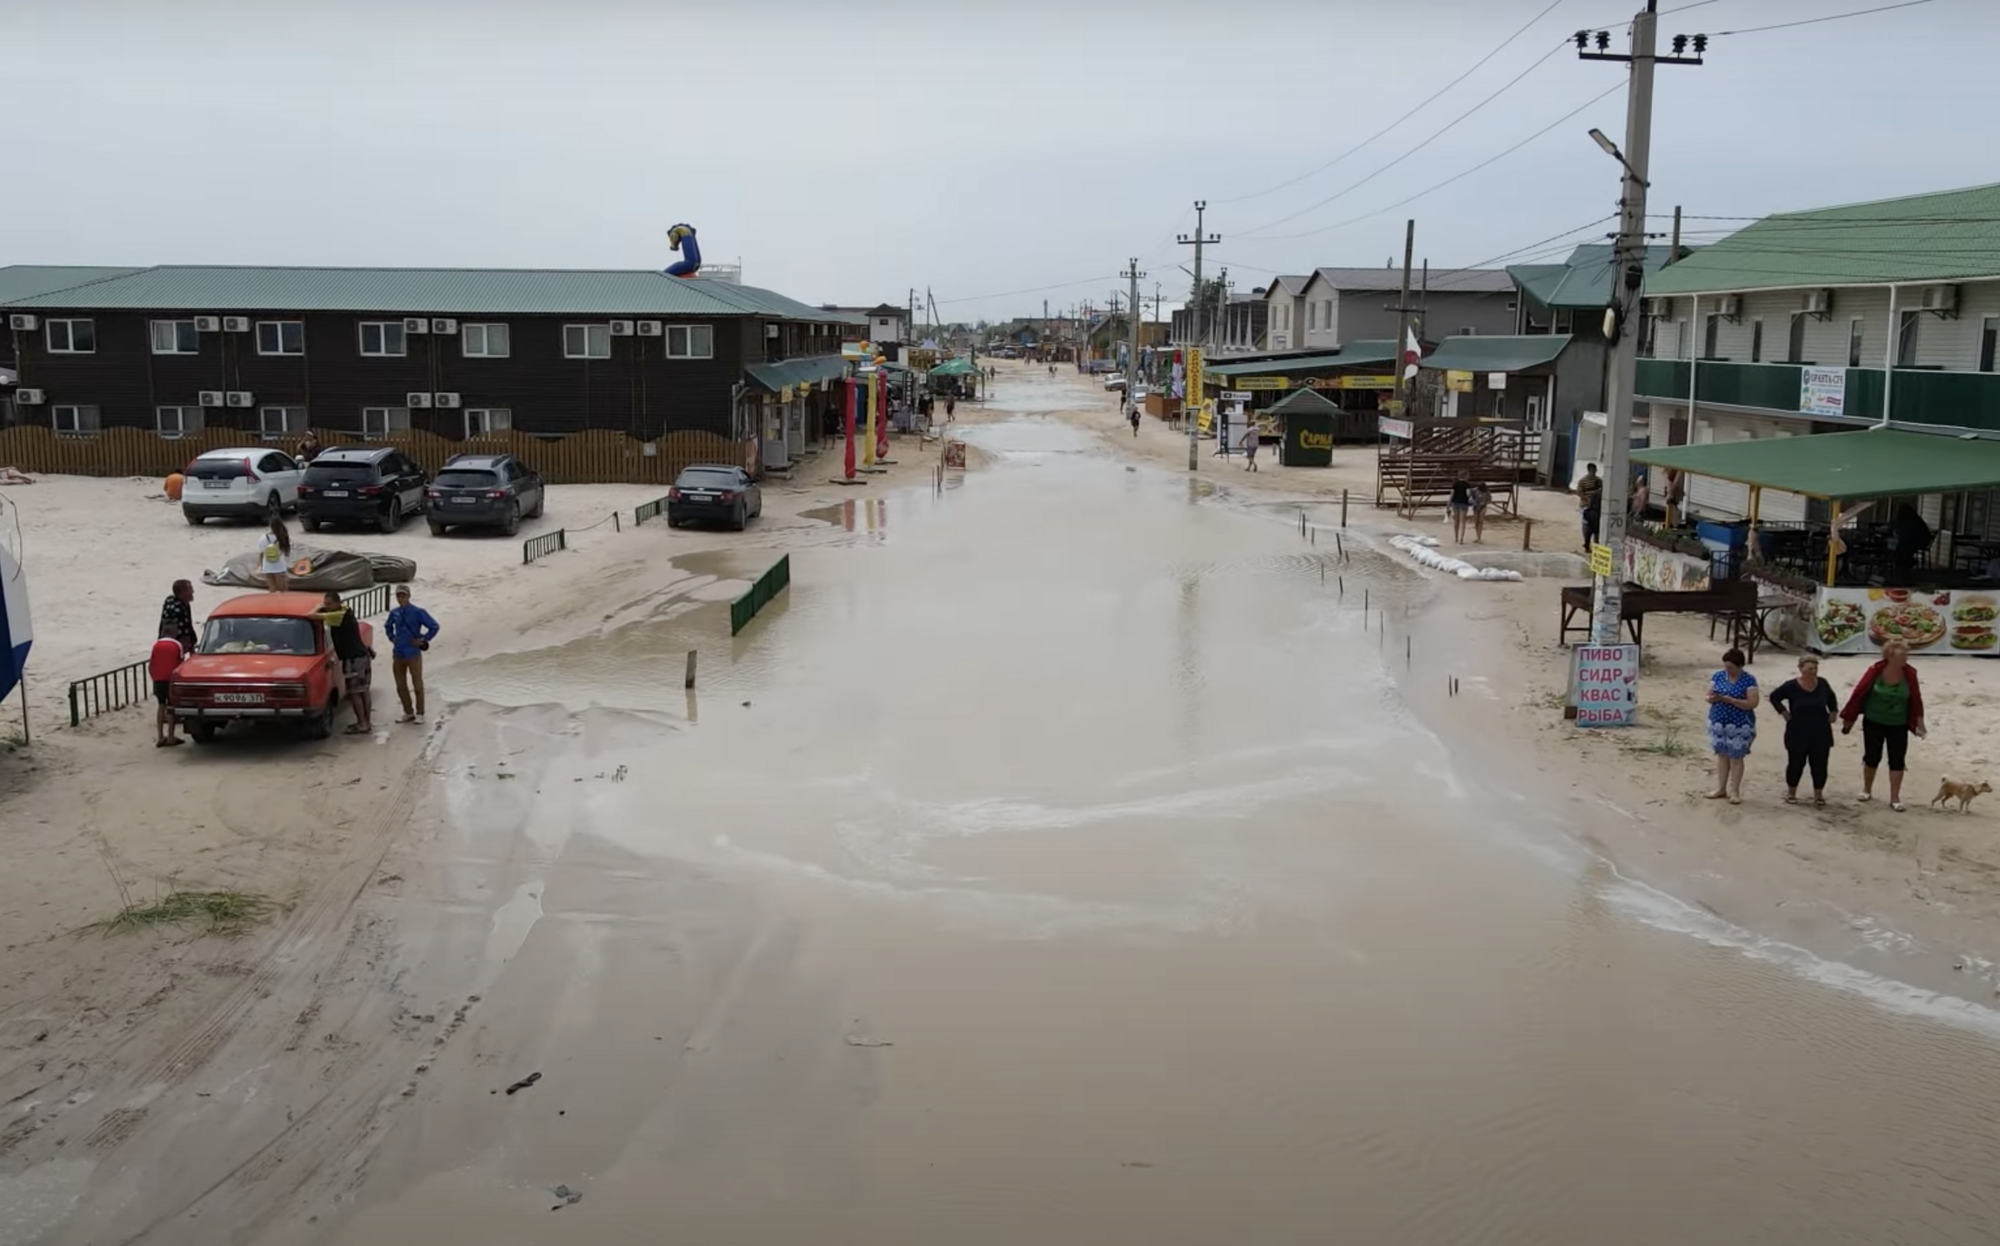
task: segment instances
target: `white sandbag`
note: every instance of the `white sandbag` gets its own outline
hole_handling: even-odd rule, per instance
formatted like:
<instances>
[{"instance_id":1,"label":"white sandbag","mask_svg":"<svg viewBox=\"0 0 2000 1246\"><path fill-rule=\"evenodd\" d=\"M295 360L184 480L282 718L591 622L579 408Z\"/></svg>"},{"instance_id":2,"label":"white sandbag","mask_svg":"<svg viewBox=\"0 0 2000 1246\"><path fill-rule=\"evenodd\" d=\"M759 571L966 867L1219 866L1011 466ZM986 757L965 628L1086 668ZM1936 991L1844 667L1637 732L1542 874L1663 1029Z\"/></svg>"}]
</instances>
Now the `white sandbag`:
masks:
<instances>
[{"instance_id":1,"label":"white sandbag","mask_svg":"<svg viewBox=\"0 0 2000 1246\"><path fill-rule=\"evenodd\" d=\"M1523 578L1519 572L1497 568L1481 568L1441 552L1436 539L1413 534L1402 534L1390 539L1391 546L1405 552L1421 566L1451 574L1465 580L1499 581L1519 581Z\"/></svg>"}]
</instances>

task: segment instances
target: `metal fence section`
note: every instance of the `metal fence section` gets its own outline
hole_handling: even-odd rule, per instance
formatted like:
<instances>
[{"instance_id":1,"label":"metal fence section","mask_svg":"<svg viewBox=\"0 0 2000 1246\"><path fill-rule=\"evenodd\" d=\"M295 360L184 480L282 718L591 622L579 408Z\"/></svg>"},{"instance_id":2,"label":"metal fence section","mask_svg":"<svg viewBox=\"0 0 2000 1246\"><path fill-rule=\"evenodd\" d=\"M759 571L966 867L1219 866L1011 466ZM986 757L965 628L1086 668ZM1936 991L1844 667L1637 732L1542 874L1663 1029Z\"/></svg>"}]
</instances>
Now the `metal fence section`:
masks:
<instances>
[{"instance_id":1,"label":"metal fence section","mask_svg":"<svg viewBox=\"0 0 2000 1246\"><path fill-rule=\"evenodd\" d=\"M364 618L379 614L386 614L390 608L391 588L387 583L379 583L363 589L351 590L341 595L342 604L355 611L357 617Z\"/></svg>"},{"instance_id":2,"label":"metal fence section","mask_svg":"<svg viewBox=\"0 0 2000 1246\"><path fill-rule=\"evenodd\" d=\"M148 676L148 661L143 660L71 682L67 688L71 727L79 726L85 719L137 704L149 695L151 682Z\"/></svg>"},{"instance_id":3,"label":"metal fence section","mask_svg":"<svg viewBox=\"0 0 2000 1246\"><path fill-rule=\"evenodd\" d=\"M648 519L661 517L665 512L667 499L663 497L654 501L642 504L634 509L635 527L640 526Z\"/></svg>"},{"instance_id":4,"label":"metal fence section","mask_svg":"<svg viewBox=\"0 0 2000 1246\"><path fill-rule=\"evenodd\" d=\"M784 555L754 582L750 590L731 603L730 611L732 636L739 634L764 607L789 585L790 579L789 555Z\"/></svg>"},{"instance_id":5,"label":"metal fence section","mask_svg":"<svg viewBox=\"0 0 2000 1246\"><path fill-rule=\"evenodd\" d=\"M541 557L551 553L566 550L566 529L559 529L553 532L529 538L523 544L523 566Z\"/></svg>"}]
</instances>

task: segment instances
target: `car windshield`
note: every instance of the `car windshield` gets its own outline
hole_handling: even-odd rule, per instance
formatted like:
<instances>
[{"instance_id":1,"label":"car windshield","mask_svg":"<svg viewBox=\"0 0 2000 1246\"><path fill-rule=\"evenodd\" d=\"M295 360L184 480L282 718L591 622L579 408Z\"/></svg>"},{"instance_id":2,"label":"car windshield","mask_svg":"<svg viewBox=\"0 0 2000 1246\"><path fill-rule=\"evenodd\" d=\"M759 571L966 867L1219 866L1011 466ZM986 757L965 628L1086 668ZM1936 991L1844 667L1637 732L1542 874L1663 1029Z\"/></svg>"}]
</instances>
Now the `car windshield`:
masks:
<instances>
[{"instance_id":1,"label":"car windshield","mask_svg":"<svg viewBox=\"0 0 2000 1246\"><path fill-rule=\"evenodd\" d=\"M738 481L734 473L723 469L690 469L683 472L676 482L676 487L685 488L725 489L737 487Z\"/></svg>"},{"instance_id":2,"label":"car windshield","mask_svg":"<svg viewBox=\"0 0 2000 1246\"><path fill-rule=\"evenodd\" d=\"M492 487L499 484L497 474L487 470L465 469L451 469L447 468L439 473L434 482L437 486L447 488L481 488Z\"/></svg>"},{"instance_id":3,"label":"car windshield","mask_svg":"<svg viewBox=\"0 0 2000 1246\"><path fill-rule=\"evenodd\" d=\"M308 468L305 479L308 483L318 484L337 483L372 480L375 475L373 465L366 462L332 461L317 460Z\"/></svg>"},{"instance_id":4,"label":"car windshield","mask_svg":"<svg viewBox=\"0 0 2000 1246\"><path fill-rule=\"evenodd\" d=\"M245 460L238 458L217 459L201 458L189 464L186 474L196 479L207 480L228 480L242 478L247 474Z\"/></svg>"},{"instance_id":5,"label":"car windshield","mask_svg":"<svg viewBox=\"0 0 2000 1246\"><path fill-rule=\"evenodd\" d=\"M307 619L288 617L226 616L209 619L198 652L205 654L271 654L305 656L317 652L313 626Z\"/></svg>"}]
</instances>

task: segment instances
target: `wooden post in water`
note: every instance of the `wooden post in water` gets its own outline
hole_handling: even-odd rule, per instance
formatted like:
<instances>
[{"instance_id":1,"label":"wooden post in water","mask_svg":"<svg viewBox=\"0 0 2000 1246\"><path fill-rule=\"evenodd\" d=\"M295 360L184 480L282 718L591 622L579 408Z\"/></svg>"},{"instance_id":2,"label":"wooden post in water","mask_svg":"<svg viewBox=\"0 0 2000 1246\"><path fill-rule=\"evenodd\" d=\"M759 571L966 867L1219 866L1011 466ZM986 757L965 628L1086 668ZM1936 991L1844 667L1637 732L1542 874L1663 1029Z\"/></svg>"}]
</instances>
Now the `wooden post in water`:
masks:
<instances>
[{"instance_id":1,"label":"wooden post in water","mask_svg":"<svg viewBox=\"0 0 2000 1246\"><path fill-rule=\"evenodd\" d=\"M1346 528L1348 521L1348 499L1349 491L1344 488L1342 492L1341 511L1341 527Z\"/></svg>"},{"instance_id":2,"label":"wooden post in water","mask_svg":"<svg viewBox=\"0 0 2000 1246\"><path fill-rule=\"evenodd\" d=\"M1527 552L1531 550L1531 536L1533 523L1532 519L1524 520L1522 551Z\"/></svg>"},{"instance_id":3,"label":"wooden post in water","mask_svg":"<svg viewBox=\"0 0 2000 1246\"><path fill-rule=\"evenodd\" d=\"M684 682L684 689L694 689L696 685L697 655L697 650L687 651Z\"/></svg>"}]
</instances>

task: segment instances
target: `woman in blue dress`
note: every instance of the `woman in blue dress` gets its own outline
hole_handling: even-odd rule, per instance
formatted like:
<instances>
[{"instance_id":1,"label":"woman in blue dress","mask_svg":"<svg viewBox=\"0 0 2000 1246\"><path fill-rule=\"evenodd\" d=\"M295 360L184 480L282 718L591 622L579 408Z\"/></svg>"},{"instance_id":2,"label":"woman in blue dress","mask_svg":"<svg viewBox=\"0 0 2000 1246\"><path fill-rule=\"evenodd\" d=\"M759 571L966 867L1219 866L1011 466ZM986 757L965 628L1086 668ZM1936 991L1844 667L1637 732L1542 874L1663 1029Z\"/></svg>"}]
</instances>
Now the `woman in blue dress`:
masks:
<instances>
[{"instance_id":1,"label":"woman in blue dress","mask_svg":"<svg viewBox=\"0 0 2000 1246\"><path fill-rule=\"evenodd\" d=\"M1709 706L1709 738L1716 761L1716 789L1709 794L1709 799L1726 799L1732 804L1739 804L1744 764L1753 744L1756 731L1755 710L1761 700L1756 678L1744 668L1745 656L1740 649L1732 647L1722 655L1722 669L1713 673L1707 699Z\"/></svg>"}]
</instances>

